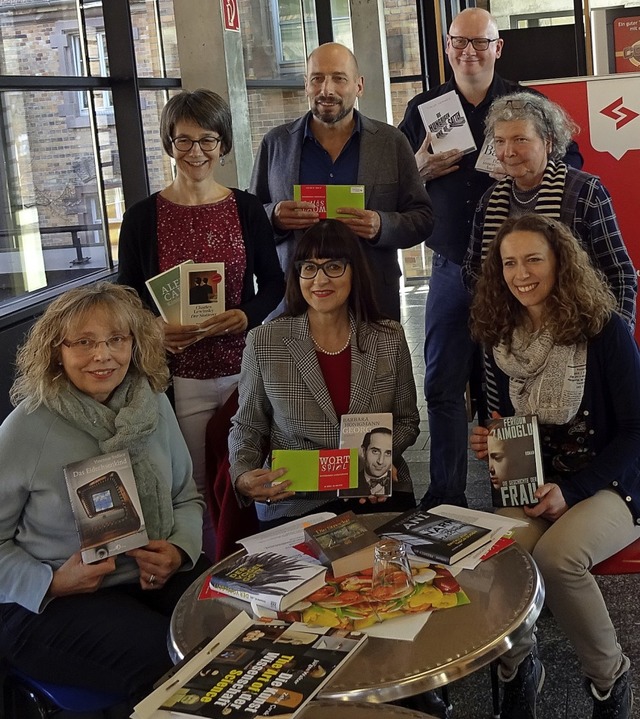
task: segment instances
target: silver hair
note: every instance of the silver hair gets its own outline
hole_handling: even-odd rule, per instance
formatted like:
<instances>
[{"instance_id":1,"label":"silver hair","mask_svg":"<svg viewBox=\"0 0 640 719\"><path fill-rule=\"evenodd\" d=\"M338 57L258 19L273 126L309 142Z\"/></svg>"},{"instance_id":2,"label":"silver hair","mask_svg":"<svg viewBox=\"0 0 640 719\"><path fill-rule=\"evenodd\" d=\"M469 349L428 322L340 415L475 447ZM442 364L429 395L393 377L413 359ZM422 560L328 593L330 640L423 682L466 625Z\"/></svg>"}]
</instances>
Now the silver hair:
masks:
<instances>
[{"instance_id":1,"label":"silver hair","mask_svg":"<svg viewBox=\"0 0 640 719\"><path fill-rule=\"evenodd\" d=\"M552 143L548 158L555 161L563 158L574 135L578 134L580 128L560 106L541 95L530 92L522 91L499 97L492 102L485 120L485 133L493 138L496 122L503 122L527 120L532 122L537 133L543 140L548 140Z\"/></svg>"}]
</instances>

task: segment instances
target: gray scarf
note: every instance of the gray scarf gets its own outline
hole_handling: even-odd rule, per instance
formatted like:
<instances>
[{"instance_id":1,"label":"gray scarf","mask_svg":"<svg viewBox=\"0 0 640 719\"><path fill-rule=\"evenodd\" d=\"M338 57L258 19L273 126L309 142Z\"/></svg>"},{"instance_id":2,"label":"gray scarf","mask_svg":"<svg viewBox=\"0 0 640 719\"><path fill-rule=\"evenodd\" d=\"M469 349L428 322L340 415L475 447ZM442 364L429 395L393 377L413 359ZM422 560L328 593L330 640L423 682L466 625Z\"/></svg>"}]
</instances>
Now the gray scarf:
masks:
<instances>
[{"instance_id":1,"label":"gray scarf","mask_svg":"<svg viewBox=\"0 0 640 719\"><path fill-rule=\"evenodd\" d=\"M118 386L107 404L97 402L71 384L61 390L56 398L48 403L49 408L73 426L96 439L102 454L128 449L149 539L166 539L170 534L173 524L173 514L170 488L158 480L158 473L149 460L147 454L148 438L156 429L158 421L158 401L146 378L136 373L128 373L122 383Z\"/></svg>"}]
</instances>

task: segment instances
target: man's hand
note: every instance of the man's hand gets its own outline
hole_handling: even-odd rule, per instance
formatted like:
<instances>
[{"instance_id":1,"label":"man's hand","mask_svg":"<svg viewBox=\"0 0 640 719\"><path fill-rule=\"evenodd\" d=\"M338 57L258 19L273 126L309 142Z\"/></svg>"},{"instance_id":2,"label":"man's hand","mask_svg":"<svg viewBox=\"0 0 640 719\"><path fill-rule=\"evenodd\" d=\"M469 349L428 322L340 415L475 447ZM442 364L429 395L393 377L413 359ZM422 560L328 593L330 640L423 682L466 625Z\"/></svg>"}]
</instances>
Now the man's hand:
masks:
<instances>
[{"instance_id":1,"label":"man's hand","mask_svg":"<svg viewBox=\"0 0 640 719\"><path fill-rule=\"evenodd\" d=\"M48 592L49 597L61 597L75 594L92 593L98 589L106 575L115 571L115 559L111 557L91 564L83 564L80 552L76 552L62 565L55 571Z\"/></svg>"},{"instance_id":2,"label":"man's hand","mask_svg":"<svg viewBox=\"0 0 640 719\"><path fill-rule=\"evenodd\" d=\"M273 214L273 224L280 230L289 231L306 229L319 221L319 216L313 204L308 202L288 201L280 201L275 207Z\"/></svg>"},{"instance_id":3,"label":"man's hand","mask_svg":"<svg viewBox=\"0 0 640 719\"><path fill-rule=\"evenodd\" d=\"M126 552L126 555L133 558L137 563L140 573L140 585L143 590L152 590L161 588L168 580L184 563L186 556L178 547L165 540L151 540L146 546Z\"/></svg>"},{"instance_id":4,"label":"man's hand","mask_svg":"<svg viewBox=\"0 0 640 719\"><path fill-rule=\"evenodd\" d=\"M458 163L463 156L464 153L456 149L438 153L431 153L428 149L431 144L432 136L428 131L425 139L418 151L415 154L416 163L421 177L425 182L430 181L451 173L459 169Z\"/></svg>"},{"instance_id":5,"label":"man's hand","mask_svg":"<svg viewBox=\"0 0 640 719\"><path fill-rule=\"evenodd\" d=\"M355 234L361 238L370 241L376 239L379 233L381 224L380 216L377 211L369 210L364 210L356 208L345 207L341 207L336 209L337 215L337 219L350 227Z\"/></svg>"}]
</instances>

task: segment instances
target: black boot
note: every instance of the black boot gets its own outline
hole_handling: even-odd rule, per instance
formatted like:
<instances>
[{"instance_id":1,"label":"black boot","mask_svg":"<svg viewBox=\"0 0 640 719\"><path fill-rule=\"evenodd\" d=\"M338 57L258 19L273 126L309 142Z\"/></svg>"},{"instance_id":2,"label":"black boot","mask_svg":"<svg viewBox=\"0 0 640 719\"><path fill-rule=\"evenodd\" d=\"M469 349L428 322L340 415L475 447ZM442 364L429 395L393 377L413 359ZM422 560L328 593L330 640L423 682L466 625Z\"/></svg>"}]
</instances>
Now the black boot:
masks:
<instances>
[{"instance_id":1,"label":"black boot","mask_svg":"<svg viewBox=\"0 0 640 719\"><path fill-rule=\"evenodd\" d=\"M629 672L627 671L617 680L609 692L605 697L597 691L591 682L587 681L587 689L594 702L594 706L592 719L632 719L633 694L629 679Z\"/></svg>"},{"instance_id":2,"label":"black boot","mask_svg":"<svg viewBox=\"0 0 640 719\"><path fill-rule=\"evenodd\" d=\"M536 706L537 696L541 689L545 678L544 668L537 655L537 651L535 648L520 664L515 675L510 679L502 682L504 689L500 715L502 719L536 719Z\"/></svg>"},{"instance_id":3,"label":"black boot","mask_svg":"<svg viewBox=\"0 0 640 719\"><path fill-rule=\"evenodd\" d=\"M403 707L428 714L439 719L450 719L452 715L452 707L447 705L436 690L431 690L396 702Z\"/></svg>"}]
</instances>

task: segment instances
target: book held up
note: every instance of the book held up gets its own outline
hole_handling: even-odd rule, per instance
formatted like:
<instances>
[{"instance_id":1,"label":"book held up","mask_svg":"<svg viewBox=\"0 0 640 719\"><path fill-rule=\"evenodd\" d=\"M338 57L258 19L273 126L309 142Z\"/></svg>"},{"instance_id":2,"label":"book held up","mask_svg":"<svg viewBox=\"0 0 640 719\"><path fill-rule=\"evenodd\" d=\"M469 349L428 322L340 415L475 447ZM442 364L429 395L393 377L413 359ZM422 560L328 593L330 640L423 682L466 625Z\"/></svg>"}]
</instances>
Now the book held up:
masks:
<instances>
[{"instance_id":1,"label":"book held up","mask_svg":"<svg viewBox=\"0 0 640 719\"><path fill-rule=\"evenodd\" d=\"M316 185L308 184L306 185L294 185L294 200L312 203L321 219L334 219L342 215L336 211L340 208L346 208L365 209L365 185Z\"/></svg>"},{"instance_id":2,"label":"book held up","mask_svg":"<svg viewBox=\"0 0 640 719\"><path fill-rule=\"evenodd\" d=\"M279 449L273 449L271 469L287 468L286 479L291 482L289 490L294 491L334 491L342 489L356 488L358 484L358 449L289 450Z\"/></svg>"},{"instance_id":3,"label":"book held up","mask_svg":"<svg viewBox=\"0 0 640 719\"><path fill-rule=\"evenodd\" d=\"M225 310L225 276L224 263L215 263L187 263L180 265L180 285L181 289L180 306L180 317L182 325L198 324Z\"/></svg>"},{"instance_id":4,"label":"book held up","mask_svg":"<svg viewBox=\"0 0 640 719\"><path fill-rule=\"evenodd\" d=\"M537 417L530 414L522 416L505 417L488 421L487 426L488 430L487 443L490 481L492 486L492 502L495 507L514 507L538 503L535 493L536 489L544 483L543 466Z\"/></svg>"},{"instance_id":5,"label":"book held up","mask_svg":"<svg viewBox=\"0 0 640 719\"><path fill-rule=\"evenodd\" d=\"M180 309L181 283L180 264L179 264L145 281L145 283L153 300L157 307L163 320L169 324L179 325L181 321ZM191 264L193 260L188 260L181 264Z\"/></svg>"},{"instance_id":6,"label":"book held up","mask_svg":"<svg viewBox=\"0 0 640 719\"><path fill-rule=\"evenodd\" d=\"M434 153L438 153L455 149L465 154L476 151L476 144L471 131L459 97L453 89L418 106L419 111L427 132L431 132L431 146Z\"/></svg>"}]
</instances>

